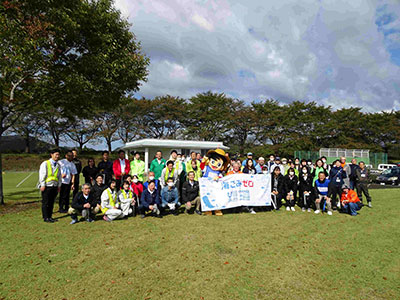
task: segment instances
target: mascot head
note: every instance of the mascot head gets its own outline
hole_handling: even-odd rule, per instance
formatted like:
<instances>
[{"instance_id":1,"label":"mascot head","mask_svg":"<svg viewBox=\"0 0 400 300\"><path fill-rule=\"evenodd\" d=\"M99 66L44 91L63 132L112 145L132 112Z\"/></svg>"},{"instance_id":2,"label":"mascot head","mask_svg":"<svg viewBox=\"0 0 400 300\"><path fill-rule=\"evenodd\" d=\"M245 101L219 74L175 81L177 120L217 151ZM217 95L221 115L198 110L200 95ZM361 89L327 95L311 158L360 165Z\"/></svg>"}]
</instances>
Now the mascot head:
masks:
<instances>
[{"instance_id":1,"label":"mascot head","mask_svg":"<svg viewBox=\"0 0 400 300\"><path fill-rule=\"evenodd\" d=\"M230 160L228 156L226 156L225 151L221 149L218 149L214 150L209 150L206 155L208 159L208 165L212 170L217 171L221 171L221 172L226 170L230 162Z\"/></svg>"}]
</instances>

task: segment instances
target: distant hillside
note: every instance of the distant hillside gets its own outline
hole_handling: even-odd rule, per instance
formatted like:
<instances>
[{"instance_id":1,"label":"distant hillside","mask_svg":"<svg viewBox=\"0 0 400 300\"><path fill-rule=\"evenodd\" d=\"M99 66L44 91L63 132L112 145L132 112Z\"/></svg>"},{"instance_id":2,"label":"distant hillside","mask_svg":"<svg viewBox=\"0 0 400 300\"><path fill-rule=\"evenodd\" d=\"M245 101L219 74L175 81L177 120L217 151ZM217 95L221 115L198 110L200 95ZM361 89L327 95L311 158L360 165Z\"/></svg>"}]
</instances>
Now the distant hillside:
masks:
<instances>
[{"instance_id":1,"label":"distant hillside","mask_svg":"<svg viewBox=\"0 0 400 300\"><path fill-rule=\"evenodd\" d=\"M0 149L1 153L25 153L27 148L26 141L21 136L13 135L11 136L2 136L0 144ZM30 153L47 153L50 149L55 147L51 144L32 137L29 142Z\"/></svg>"}]
</instances>

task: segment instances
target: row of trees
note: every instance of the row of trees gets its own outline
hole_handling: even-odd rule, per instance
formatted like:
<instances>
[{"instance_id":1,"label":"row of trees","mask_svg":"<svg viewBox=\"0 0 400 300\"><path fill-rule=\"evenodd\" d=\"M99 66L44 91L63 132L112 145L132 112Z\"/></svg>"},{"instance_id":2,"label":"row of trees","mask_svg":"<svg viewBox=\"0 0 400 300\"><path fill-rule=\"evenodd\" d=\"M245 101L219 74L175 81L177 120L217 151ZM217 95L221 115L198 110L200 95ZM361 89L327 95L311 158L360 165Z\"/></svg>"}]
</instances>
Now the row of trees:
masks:
<instances>
[{"instance_id":1,"label":"row of trees","mask_svg":"<svg viewBox=\"0 0 400 300\"><path fill-rule=\"evenodd\" d=\"M121 104L112 108L104 109L100 106L93 110L91 115L84 118L68 118L58 111L45 112L41 111L27 113L20 121L13 126L16 133L25 134L27 140L33 134L51 137L51 141L58 146L61 141L72 140L81 149L90 142L94 143L105 142L111 152L113 141L120 140L125 143L140 138L159 138L190 139L214 141L222 141L233 149L232 151L243 153L249 150L257 151L258 148L287 155L292 155L295 150L318 150L322 147L335 147L368 149L379 152L386 152L400 144L400 111L369 113L363 113L359 107L344 108L337 110L311 102L307 103L296 101L289 104L282 104L274 100L269 100L247 104L241 100L230 98L223 94L207 92L198 94L190 99L184 99L167 95L150 99L125 97Z\"/></svg>"}]
</instances>

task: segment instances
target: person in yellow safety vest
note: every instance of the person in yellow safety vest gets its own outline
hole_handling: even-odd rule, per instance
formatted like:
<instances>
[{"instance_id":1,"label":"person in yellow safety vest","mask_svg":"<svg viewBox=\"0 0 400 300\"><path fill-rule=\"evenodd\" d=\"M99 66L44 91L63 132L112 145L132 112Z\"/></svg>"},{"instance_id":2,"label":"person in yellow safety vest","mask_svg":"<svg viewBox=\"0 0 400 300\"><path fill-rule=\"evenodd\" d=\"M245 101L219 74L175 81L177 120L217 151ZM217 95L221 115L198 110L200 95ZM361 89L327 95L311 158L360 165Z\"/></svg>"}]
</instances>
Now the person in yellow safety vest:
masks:
<instances>
[{"instance_id":1,"label":"person in yellow safety vest","mask_svg":"<svg viewBox=\"0 0 400 300\"><path fill-rule=\"evenodd\" d=\"M172 150L171 153L169 160L170 162L171 160L174 164L173 168L178 171L178 176L182 173L183 169L183 164L179 158L178 160L178 154L176 150Z\"/></svg>"},{"instance_id":2,"label":"person in yellow safety vest","mask_svg":"<svg viewBox=\"0 0 400 300\"><path fill-rule=\"evenodd\" d=\"M58 162L60 155L60 149L55 149L50 151L51 158L45 161L40 165L39 174L39 181L40 189L42 196L42 215L44 222L51 223L57 222L52 217L55 199L57 195L60 191L62 181L61 174L61 168Z\"/></svg>"},{"instance_id":3,"label":"person in yellow safety vest","mask_svg":"<svg viewBox=\"0 0 400 300\"><path fill-rule=\"evenodd\" d=\"M130 164L130 173L133 177L133 175L137 175L138 179L142 182L144 181L145 163L144 161L140 160L140 154L137 152L135 152L134 155L134 159Z\"/></svg>"},{"instance_id":4,"label":"person in yellow safety vest","mask_svg":"<svg viewBox=\"0 0 400 300\"><path fill-rule=\"evenodd\" d=\"M199 161L196 159L192 159L186 163L186 169L188 174L192 171L195 175L194 180L197 181L202 177L202 171L200 167L200 161Z\"/></svg>"},{"instance_id":5,"label":"person in yellow safety vest","mask_svg":"<svg viewBox=\"0 0 400 300\"><path fill-rule=\"evenodd\" d=\"M135 214L135 206L136 202L135 199L135 195L130 188L130 184L128 181L124 181L122 187L122 191L121 189L118 193L118 199L121 204L120 206L124 217L128 217L130 215Z\"/></svg>"},{"instance_id":6,"label":"person in yellow safety vest","mask_svg":"<svg viewBox=\"0 0 400 300\"><path fill-rule=\"evenodd\" d=\"M109 222L116 219L125 217L124 216L122 210L119 208L120 206L116 190L116 180L112 179L110 183L108 188L104 190L101 196L101 208L104 215L103 219Z\"/></svg>"},{"instance_id":7,"label":"person in yellow safety vest","mask_svg":"<svg viewBox=\"0 0 400 300\"><path fill-rule=\"evenodd\" d=\"M162 171L160 180L161 188L165 188L163 187L167 186L167 181L169 177L173 178L174 185L178 188L179 184L179 178L178 173L174 168L174 162L170 160L167 163L166 167Z\"/></svg>"}]
</instances>

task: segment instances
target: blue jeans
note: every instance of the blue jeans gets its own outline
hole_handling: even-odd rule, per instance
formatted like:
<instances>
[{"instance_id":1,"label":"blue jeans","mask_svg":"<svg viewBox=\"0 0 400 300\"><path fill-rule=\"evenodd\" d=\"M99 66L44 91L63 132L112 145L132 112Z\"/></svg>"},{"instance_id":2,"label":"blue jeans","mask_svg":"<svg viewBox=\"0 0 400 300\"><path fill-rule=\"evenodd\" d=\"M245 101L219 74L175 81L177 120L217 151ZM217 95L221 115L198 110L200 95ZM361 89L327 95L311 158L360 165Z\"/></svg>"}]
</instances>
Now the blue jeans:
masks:
<instances>
[{"instance_id":1,"label":"blue jeans","mask_svg":"<svg viewBox=\"0 0 400 300\"><path fill-rule=\"evenodd\" d=\"M358 207L357 203L350 202L350 203L345 204L343 207L343 211L350 214L350 215L355 216L357 215L357 210L361 209Z\"/></svg>"}]
</instances>

